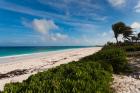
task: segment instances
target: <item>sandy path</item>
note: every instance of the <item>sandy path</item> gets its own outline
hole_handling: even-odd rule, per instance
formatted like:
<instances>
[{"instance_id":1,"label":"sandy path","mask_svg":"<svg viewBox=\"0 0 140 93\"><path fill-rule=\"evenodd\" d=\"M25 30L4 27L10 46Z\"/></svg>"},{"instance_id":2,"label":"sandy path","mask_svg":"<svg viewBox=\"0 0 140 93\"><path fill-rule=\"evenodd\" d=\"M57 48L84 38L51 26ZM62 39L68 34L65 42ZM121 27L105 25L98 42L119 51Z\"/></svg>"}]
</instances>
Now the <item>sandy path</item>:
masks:
<instances>
[{"instance_id":1,"label":"sandy path","mask_svg":"<svg viewBox=\"0 0 140 93\"><path fill-rule=\"evenodd\" d=\"M131 76L119 75L113 75L114 80L113 83L112 88L113 86L113 88L116 92L117 93L140 93L140 80L138 79L132 78Z\"/></svg>"},{"instance_id":2,"label":"sandy path","mask_svg":"<svg viewBox=\"0 0 140 93\"><path fill-rule=\"evenodd\" d=\"M129 67L133 69L133 72L132 72L127 75L113 75L114 81L113 80L113 84L112 86L114 90L118 93L140 93L140 57L133 57L135 58L131 58L127 59L129 60Z\"/></svg>"}]
</instances>

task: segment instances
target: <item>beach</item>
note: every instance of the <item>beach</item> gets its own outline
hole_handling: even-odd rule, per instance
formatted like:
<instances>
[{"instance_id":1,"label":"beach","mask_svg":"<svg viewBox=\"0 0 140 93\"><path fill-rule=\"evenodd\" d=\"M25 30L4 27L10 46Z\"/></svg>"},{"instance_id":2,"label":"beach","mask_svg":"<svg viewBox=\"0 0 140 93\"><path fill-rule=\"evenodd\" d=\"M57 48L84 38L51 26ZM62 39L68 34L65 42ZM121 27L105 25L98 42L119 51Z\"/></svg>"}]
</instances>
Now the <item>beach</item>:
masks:
<instances>
[{"instance_id":1,"label":"beach","mask_svg":"<svg viewBox=\"0 0 140 93\"><path fill-rule=\"evenodd\" d=\"M40 53L36 53L27 55L14 56L6 57L1 57L0 60L0 90L3 90L4 86L6 83L15 82L22 82L22 81L27 79L30 76L37 73L38 72L44 71L50 68L52 68L58 66L62 64L65 64L70 62L79 60L79 59L92 54L100 50L102 48L100 47L91 47L89 48L83 48L71 49L55 51L46 53L44 52Z\"/></svg>"},{"instance_id":2,"label":"beach","mask_svg":"<svg viewBox=\"0 0 140 93\"><path fill-rule=\"evenodd\" d=\"M112 87L116 93L140 93L140 57L135 55L134 57L129 57L128 59L129 67L134 70L130 73L120 75L114 74L113 75L113 80Z\"/></svg>"}]
</instances>

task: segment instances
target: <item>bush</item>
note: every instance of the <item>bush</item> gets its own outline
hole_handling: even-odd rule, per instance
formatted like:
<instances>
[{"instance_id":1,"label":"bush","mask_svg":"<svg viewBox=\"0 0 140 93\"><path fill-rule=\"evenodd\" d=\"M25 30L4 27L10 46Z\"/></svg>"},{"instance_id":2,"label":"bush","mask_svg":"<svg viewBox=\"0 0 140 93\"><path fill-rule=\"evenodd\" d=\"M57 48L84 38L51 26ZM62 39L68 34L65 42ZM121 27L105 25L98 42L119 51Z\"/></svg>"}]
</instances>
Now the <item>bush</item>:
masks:
<instances>
[{"instance_id":1,"label":"bush","mask_svg":"<svg viewBox=\"0 0 140 93\"><path fill-rule=\"evenodd\" d=\"M126 64L127 66L126 53L124 51L118 48L111 48L109 49L103 49L100 51L90 56L86 57L80 60L90 61L88 60L92 61L90 60L95 61L102 61L102 65L104 62L104 65L103 66L111 64L109 65L112 65L114 73L119 73L125 70Z\"/></svg>"},{"instance_id":2,"label":"bush","mask_svg":"<svg viewBox=\"0 0 140 93\"><path fill-rule=\"evenodd\" d=\"M22 83L16 83L6 84L3 93L111 93L110 84L110 83L112 79L111 77L112 75L111 73L103 69L100 63L88 61L89 62L74 62L64 65L62 65L59 67L54 68L44 72L41 72L28 78L27 80Z\"/></svg>"},{"instance_id":3,"label":"bush","mask_svg":"<svg viewBox=\"0 0 140 93\"><path fill-rule=\"evenodd\" d=\"M113 69L114 72L117 73L124 71L125 68L127 64L126 55L124 51L120 49L105 49L107 50L103 50L99 52L94 55L94 60L102 60L106 62L107 62L112 65Z\"/></svg>"},{"instance_id":4,"label":"bush","mask_svg":"<svg viewBox=\"0 0 140 93\"><path fill-rule=\"evenodd\" d=\"M106 44L103 48L104 49L114 49L112 48L117 49L118 48L124 50L126 52L131 52L140 51L140 44L136 44L130 43L131 44L127 43L129 44L125 43L116 44L114 43L110 43Z\"/></svg>"},{"instance_id":5,"label":"bush","mask_svg":"<svg viewBox=\"0 0 140 93\"><path fill-rule=\"evenodd\" d=\"M131 45L129 46L125 46L124 48L126 52L131 52L140 51L140 45L134 45L136 46Z\"/></svg>"}]
</instances>

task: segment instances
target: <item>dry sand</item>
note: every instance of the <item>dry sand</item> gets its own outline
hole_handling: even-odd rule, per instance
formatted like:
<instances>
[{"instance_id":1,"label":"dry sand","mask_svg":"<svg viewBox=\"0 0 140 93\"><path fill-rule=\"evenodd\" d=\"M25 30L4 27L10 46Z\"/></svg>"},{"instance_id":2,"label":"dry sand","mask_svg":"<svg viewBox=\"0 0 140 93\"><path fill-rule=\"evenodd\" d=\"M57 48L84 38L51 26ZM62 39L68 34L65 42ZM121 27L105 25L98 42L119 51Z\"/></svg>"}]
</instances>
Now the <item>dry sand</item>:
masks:
<instances>
[{"instance_id":1,"label":"dry sand","mask_svg":"<svg viewBox=\"0 0 140 93\"><path fill-rule=\"evenodd\" d=\"M38 72L39 72L49 69L47 68L52 68L60 65L61 64L65 64L72 61L76 61L83 57L90 55L100 50L102 48L100 47L93 47L89 48L86 48L72 49L60 51L51 52L47 53L38 53L29 55L17 56L10 57L0 58L0 76L1 74L0 83L0 90L3 90L4 86L6 83L15 82L22 82L22 81L27 79L29 76ZM22 73L21 75L22 70L25 70L25 73Z\"/></svg>"},{"instance_id":2,"label":"dry sand","mask_svg":"<svg viewBox=\"0 0 140 93\"><path fill-rule=\"evenodd\" d=\"M138 79L136 79L130 76L122 75L113 75L114 80L113 83L112 87L116 92L117 93L140 93L140 80Z\"/></svg>"},{"instance_id":3,"label":"dry sand","mask_svg":"<svg viewBox=\"0 0 140 93\"><path fill-rule=\"evenodd\" d=\"M115 93L140 93L140 57L133 57L135 58L131 57L133 58L128 58L129 66L129 67L133 69L134 71L125 75L126 74L122 75L116 75L114 74L113 76L114 80L112 85L113 89L117 92Z\"/></svg>"}]
</instances>

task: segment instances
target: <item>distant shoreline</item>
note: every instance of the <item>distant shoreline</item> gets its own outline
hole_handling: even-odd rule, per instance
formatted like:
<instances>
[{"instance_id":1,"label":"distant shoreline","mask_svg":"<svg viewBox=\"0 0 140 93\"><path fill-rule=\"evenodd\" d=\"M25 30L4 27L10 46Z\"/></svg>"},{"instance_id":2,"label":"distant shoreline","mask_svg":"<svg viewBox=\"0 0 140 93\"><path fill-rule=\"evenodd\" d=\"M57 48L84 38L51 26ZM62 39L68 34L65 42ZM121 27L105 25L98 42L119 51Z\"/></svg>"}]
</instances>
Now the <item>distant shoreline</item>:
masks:
<instances>
[{"instance_id":1,"label":"distant shoreline","mask_svg":"<svg viewBox=\"0 0 140 93\"><path fill-rule=\"evenodd\" d=\"M100 47L89 47L91 48L87 48L69 49L57 51L53 51L45 53L38 53L32 54L21 56L17 56L5 58L0 58L0 77L1 75L0 84L0 90L3 90L4 86L6 83L15 82L23 82L21 81L26 80L29 76L38 72L40 72L48 69L51 68L58 66L62 64L66 64L73 61L76 61L84 57L92 54L99 51L102 48ZM20 75L15 75L13 74L17 72L22 74ZM9 73L11 74L8 74Z\"/></svg>"},{"instance_id":2,"label":"distant shoreline","mask_svg":"<svg viewBox=\"0 0 140 93\"><path fill-rule=\"evenodd\" d=\"M12 46L8 47L10 46L6 47L0 46L0 51L1 55L0 53L0 59L3 58L15 57L22 56L30 55L34 54L47 53L56 51L60 51L72 49L85 48L96 47L96 46L38 46L40 47L36 46L24 46L26 47L22 46L20 47L16 46ZM34 50L32 51L29 49L28 48L40 48L39 52L38 50ZM8 51L9 50L5 51L6 49L2 49L4 48L14 48L14 49L13 51L12 49ZM14 53L7 54L5 53L10 51L12 50L12 52L14 51ZM16 48L20 48L20 50L20 51L19 50L17 52L21 53L17 53L16 52ZM22 50L22 48L27 48L26 50ZM52 47L53 47L53 49L49 49ZM47 48L45 49L41 49L43 48ZM22 53L21 51L25 51L23 52ZM59 49L58 47L59 47L61 48ZM3 52L4 54L5 55L2 54ZM54 48L56 47L56 49ZM4 52L2 51L4 50ZM48 51L47 49L48 48Z\"/></svg>"},{"instance_id":3,"label":"distant shoreline","mask_svg":"<svg viewBox=\"0 0 140 93\"><path fill-rule=\"evenodd\" d=\"M17 58L21 59L24 58L22 59L27 58L33 58L34 56L38 57L37 56L45 55L49 55L58 53L71 51L79 49L84 49L82 48L74 48L70 49L64 49L51 51L44 52L46 51L42 52L31 53L25 54L21 54L8 56L4 56L0 57L0 64L12 63L14 61L10 59L12 59L16 58L17 60ZM99 48L97 47L93 47L94 48ZM89 47L89 48L93 48L91 47ZM88 48L88 47L87 47L87 48Z\"/></svg>"},{"instance_id":4,"label":"distant shoreline","mask_svg":"<svg viewBox=\"0 0 140 93\"><path fill-rule=\"evenodd\" d=\"M46 53L44 54L49 53L62 51L73 50L75 49L62 49L64 50L60 50L48 51L44 52L46 51L42 52L38 52L30 53L22 54L18 54L7 56L0 56L0 59L6 58L17 57L28 56L32 55ZM77 49L79 48L74 48Z\"/></svg>"}]
</instances>

